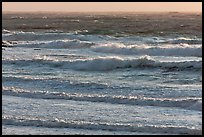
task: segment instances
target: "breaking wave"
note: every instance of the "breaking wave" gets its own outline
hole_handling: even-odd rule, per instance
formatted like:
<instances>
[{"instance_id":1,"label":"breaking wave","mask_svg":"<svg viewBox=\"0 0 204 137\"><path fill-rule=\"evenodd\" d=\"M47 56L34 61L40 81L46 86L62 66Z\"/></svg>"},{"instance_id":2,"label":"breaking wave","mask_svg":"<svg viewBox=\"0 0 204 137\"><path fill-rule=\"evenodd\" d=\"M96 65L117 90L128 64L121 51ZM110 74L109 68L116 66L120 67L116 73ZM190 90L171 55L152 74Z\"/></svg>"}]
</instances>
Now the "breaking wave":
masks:
<instances>
[{"instance_id":1,"label":"breaking wave","mask_svg":"<svg viewBox=\"0 0 204 137\"><path fill-rule=\"evenodd\" d=\"M115 56L117 57L101 57L86 59L81 59L65 61L53 60L46 56L42 56L44 57L39 57L35 59L31 60L2 60L2 63L6 64L10 64L22 66L35 65L47 65L50 67L54 67L66 69L80 70L83 71L105 71L118 69L133 68L160 68L170 70L168 71L175 70L173 71L178 70L178 71L183 70L202 69L202 61L192 61L172 62L165 62L157 61L152 58L149 56L143 56L139 58L135 59L125 59Z\"/></svg>"},{"instance_id":2,"label":"breaking wave","mask_svg":"<svg viewBox=\"0 0 204 137\"><path fill-rule=\"evenodd\" d=\"M202 57L202 46L200 45L190 45L186 44L174 45L167 46L169 45L156 46L138 45L132 45L126 46L122 44L106 44L102 45L98 45L91 47L92 50L96 52L109 53L121 54L128 55L132 54L135 55L141 55L160 56L191 56Z\"/></svg>"}]
</instances>

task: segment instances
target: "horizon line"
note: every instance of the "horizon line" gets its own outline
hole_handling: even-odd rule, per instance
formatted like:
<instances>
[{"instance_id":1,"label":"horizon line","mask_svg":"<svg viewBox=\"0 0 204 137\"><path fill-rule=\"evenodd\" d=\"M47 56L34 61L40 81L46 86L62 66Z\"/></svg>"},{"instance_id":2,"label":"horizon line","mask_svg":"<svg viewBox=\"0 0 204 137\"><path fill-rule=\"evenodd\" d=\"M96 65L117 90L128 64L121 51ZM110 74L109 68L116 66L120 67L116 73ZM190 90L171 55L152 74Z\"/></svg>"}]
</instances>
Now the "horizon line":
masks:
<instances>
[{"instance_id":1,"label":"horizon line","mask_svg":"<svg viewBox=\"0 0 204 137\"><path fill-rule=\"evenodd\" d=\"M112 12L117 13L122 13L120 12L125 13L202 13L202 11L2 11L2 13L7 13L5 12L10 13L114 13Z\"/></svg>"}]
</instances>

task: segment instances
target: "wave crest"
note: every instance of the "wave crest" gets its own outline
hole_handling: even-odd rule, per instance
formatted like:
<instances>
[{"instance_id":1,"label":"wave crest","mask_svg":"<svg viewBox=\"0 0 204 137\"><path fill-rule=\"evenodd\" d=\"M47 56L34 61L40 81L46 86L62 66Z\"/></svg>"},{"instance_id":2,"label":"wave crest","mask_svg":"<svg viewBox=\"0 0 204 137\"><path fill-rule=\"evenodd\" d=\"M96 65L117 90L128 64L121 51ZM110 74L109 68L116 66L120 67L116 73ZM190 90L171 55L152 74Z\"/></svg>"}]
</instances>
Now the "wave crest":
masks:
<instances>
[{"instance_id":1,"label":"wave crest","mask_svg":"<svg viewBox=\"0 0 204 137\"><path fill-rule=\"evenodd\" d=\"M85 41L81 41L76 39L68 40L69 39L65 40L55 40L51 41L39 42L31 42L23 44L19 44L15 46L17 46L22 47L20 46L27 48L49 48L54 49L58 48L56 49L63 48L88 48L92 46L93 44L94 46L94 42Z\"/></svg>"},{"instance_id":2,"label":"wave crest","mask_svg":"<svg viewBox=\"0 0 204 137\"><path fill-rule=\"evenodd\" d=\"M126 59L115 56L116 57L100 57L88 59L81 59L65 61L53 60L48 57L44 56L43 57L39 57L35 59L31 60L2 60L3 65L4 64L11 64L24 66L33 65L48 65L48 66L66 69L80 70L83 71L108 71L117 69L136 68L158 68L167 69L168 71L172 71L191 70L193 69L198 70L202 69L202 61L192 61L172 62L165 62L157 61L152 58L149 56L143 56L139 58L135 59Z\"/></svg>"},{"instance_id":3,"label":"wave crest","mask_svg":"<svg viewBox=\"0 0 204 137\"><path fill-rule=\"evenodd\" d=\"M73 120L69 121L61 119L56 118L54 119L46 119L34 118L22 117L2 116L2 124L11 125L32 126L54 128L77 128L81 129L98 130L120 131L139 132L156 133L160 133L179 134L202 134L202 130L190 128L182 126L170 126L164 125L156 126L158 125L153 125L131 124L126 124L106 122L93 122L87 121Z\"/></svg>"},{"instance_id":4,"label":"wave crest","mask_svg":"<svg viewBox=\"0 0 204 137\"><path fill-rule=\"evenodd\" d=\"M135 55L141 55L160 56L191 56L202 57L202 46L200 45L190 45L186 44L176 45L172 46L172 45L155 46L139 45L132 45L126 46L122 44L118 44L108 44L98 45L91 47L91 50L96 52L109 53L121 54L128 55L132 54Z\"/></svg>"},{"instance_id":5,"label":"wave crest","mask_svg":"<svg viewBox=\"0 0 204 137\"><path fill-rule=\"evenodd\" d=\"M2 94L5 95L15 96L31 98L50 99L61 99L68 100L83 101L98 102L102 102L116 104L138 105L141 106L148 106L167 107L176 107L193 110L202 111L202 100L199 98L180 98L176 99L168 98L150 98L139 96L129 96L115 95L111 96L109 95L89 94L70 93L60 92L49 92L45 91L35 92L31 93L31 92L20 89L4 87L3 88Z\"/></svg>"}]
</instances>

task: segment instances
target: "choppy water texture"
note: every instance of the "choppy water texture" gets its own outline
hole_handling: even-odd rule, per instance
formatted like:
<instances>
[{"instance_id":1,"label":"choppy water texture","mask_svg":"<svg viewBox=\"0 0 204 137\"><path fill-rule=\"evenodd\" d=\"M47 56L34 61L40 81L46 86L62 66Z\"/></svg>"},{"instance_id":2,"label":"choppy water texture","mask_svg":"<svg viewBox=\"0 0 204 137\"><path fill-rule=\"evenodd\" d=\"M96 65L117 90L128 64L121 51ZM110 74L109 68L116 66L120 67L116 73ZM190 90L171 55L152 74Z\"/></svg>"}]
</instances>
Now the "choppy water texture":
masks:
<instances>
[{"instance_id":1,"label":"choppy water texture","mask_svg":"<svg viewBox=\"0 0 204 137\"><path fill-rule=\"evenodd\" d=\"M3 25L2 30L2 104L2 126L3 134L127 134L144 135L167 134L202 134L202 36L201 14L164 13L156 14L133 13L129 14L120 13L112 14L75 13L71 14L60 13L56 14L32 14L8 13L3 15L2 21Z\"/></svg>"}]
</instances>

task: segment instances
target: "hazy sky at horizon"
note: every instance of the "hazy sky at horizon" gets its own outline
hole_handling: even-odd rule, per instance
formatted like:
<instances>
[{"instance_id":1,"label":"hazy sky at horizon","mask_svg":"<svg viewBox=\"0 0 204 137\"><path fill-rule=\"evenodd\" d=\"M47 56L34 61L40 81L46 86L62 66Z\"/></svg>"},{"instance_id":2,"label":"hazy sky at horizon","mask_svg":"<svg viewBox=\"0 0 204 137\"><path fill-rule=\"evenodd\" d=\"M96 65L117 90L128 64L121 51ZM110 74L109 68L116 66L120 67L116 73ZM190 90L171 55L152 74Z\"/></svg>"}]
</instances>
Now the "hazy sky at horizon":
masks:
<instances>
[{"instance_id":1,"label":"hazy sky at horizon","mask_svg":"<svg viewBox=\"0 0 204 137\"><path fill-rule=\"evenodd\" d=\"M202 2L2 2L2 11L53 11L63 11L72 12L99 11L97 12L103 11L107 12L108 11L139 11L137 12L144 11L168 11L189 12L202 12Z\"/></svg>"}]
</instances>

